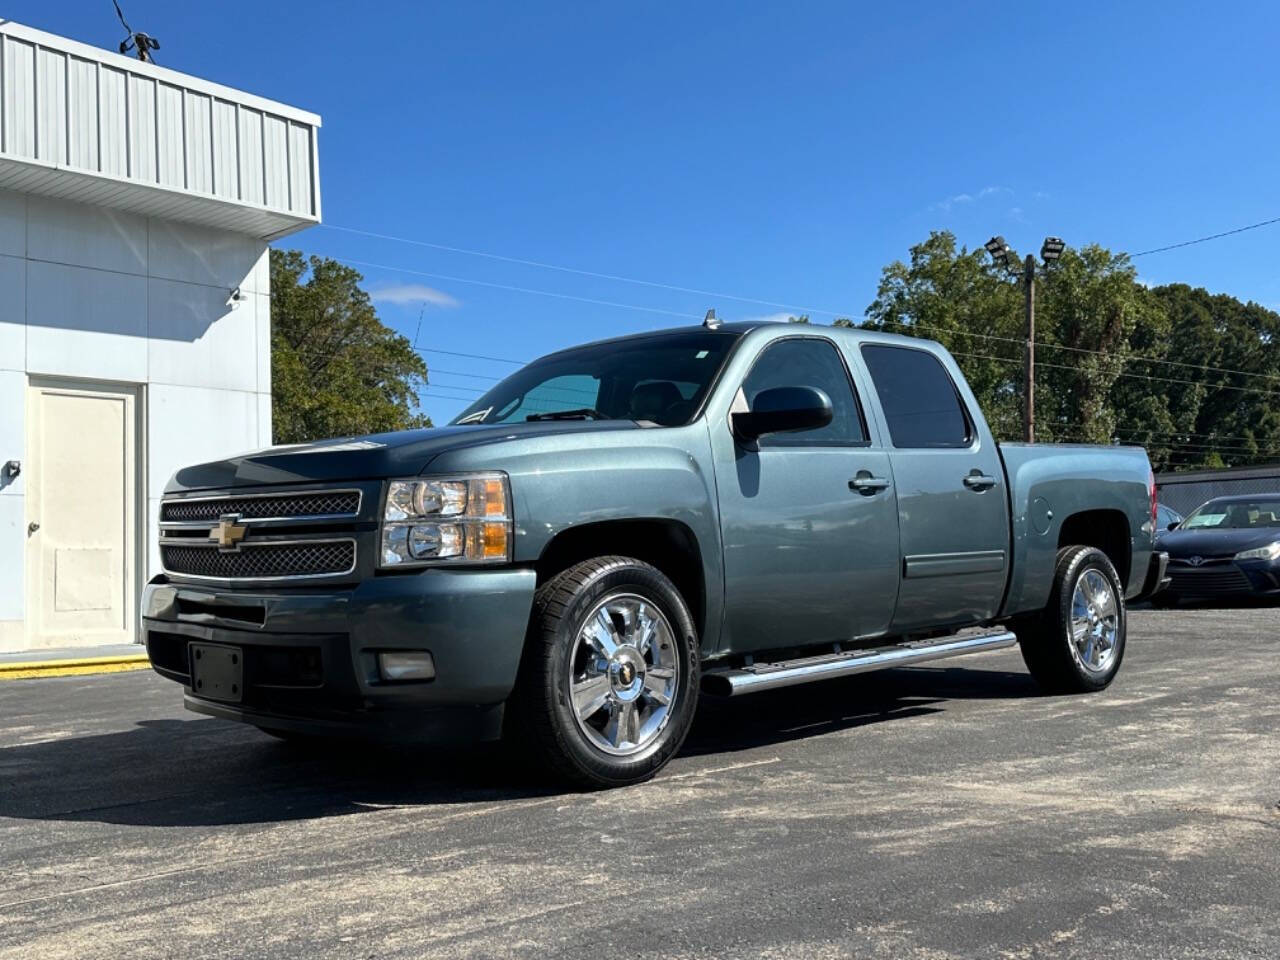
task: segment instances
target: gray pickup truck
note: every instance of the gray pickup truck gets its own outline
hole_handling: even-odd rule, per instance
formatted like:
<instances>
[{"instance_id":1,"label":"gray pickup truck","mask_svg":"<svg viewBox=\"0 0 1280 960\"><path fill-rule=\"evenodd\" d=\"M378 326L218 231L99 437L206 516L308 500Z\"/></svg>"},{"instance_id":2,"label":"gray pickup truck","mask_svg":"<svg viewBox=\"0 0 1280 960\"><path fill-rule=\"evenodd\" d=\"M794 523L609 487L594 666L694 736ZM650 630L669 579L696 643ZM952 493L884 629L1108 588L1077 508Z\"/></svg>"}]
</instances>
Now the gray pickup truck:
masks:
<instances>
[{"instance_id":1,"label":"gray pickup truck","mask_svg":"<svg viewBox=\"0 0 1280 960\"><path fill-rule=\"evenodd\" d=\"M681 748L700 696L731 696L1019 644L1028 669L1044 688L1057 692L1099 691L1113 680L1125 652L1126 602L1159 588L1166 558L1153 549L1155 483L1142 448L997 445L956 363L937 343L852 329L709 322L697 327L624 337L552 353L498 383L446 427L282 447L178 470L159 508L161 573L145 587L144 639L155 671L183 685L189 710L246 722L282 738L361 734L407 739L512 738L534 762L580 784L609 787L648 779Z\"/></svg>"}]
</instances>

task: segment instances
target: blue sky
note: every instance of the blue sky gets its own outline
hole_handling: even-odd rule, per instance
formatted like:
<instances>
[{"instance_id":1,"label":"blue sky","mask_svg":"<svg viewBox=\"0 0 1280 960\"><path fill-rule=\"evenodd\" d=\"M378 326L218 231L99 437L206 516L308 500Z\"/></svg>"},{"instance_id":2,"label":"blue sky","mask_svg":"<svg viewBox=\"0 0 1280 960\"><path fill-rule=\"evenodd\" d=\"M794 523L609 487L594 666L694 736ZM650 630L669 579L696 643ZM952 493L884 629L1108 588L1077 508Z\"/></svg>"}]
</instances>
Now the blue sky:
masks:
<instances>
[{"instance_id":1,"label":"blue sky","mask_svg":"<svg viewBox=\"0 0 1280 960\"><path fill-rule=\"evenodd\" d=\"M882 268L936 228L950 229L971 247L1000 232L1022 251L1036 249L1046 233L1134 252L1280 216L1276 174L1280 149L1274 43L1280 32L1280 4L1240 4L1227 16L1202 3L1056 4L653 3L603 4L235 2L205 4L120 0L132 24L160 38L159 63L321 113L321 178L326 224L285 241L307 251L384 266L360 267L387 323L417 339L420 347L522 360L582 340L681 323L712 308L732 320L788 311L728 295L862 316ZM1280 308L1279 225L1135 261L1150 283L1184 281ZM122 34L109 0L9 0L6 17L97 45L114 46ZM447 421L485 381L514 367L427 352L433 382L422 402L437 423ZM720 294L689 293L366 237L332 228L343 227Z\"/></svg>"}]
</instances>

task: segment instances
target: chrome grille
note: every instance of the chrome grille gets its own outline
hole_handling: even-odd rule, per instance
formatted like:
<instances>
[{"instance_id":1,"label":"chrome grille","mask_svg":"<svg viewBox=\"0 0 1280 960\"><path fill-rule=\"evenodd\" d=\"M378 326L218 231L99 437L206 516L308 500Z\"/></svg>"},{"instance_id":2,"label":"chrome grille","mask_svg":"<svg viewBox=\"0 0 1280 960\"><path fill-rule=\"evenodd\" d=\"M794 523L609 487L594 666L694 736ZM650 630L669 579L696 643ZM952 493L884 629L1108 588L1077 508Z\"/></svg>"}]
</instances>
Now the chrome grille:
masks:
<instances>
[{"instance_id":1,"label":"chrome grille","mask_svg":"<svg viewBox=\"0 0 1280 960\"><path fill-rule=\"evenodd\" d=\"M311 519L322 517L355 517L359 511L361 493L357 490L299 492L283 494L168 500L161 505L161 523L216 522L222 515L233 514L243 519Z\"/></svg>"},{"instance_id":2,"label":"chrome grille","mask_svg":"<svg viewBox=\"0 0 1280 960\"><path fill-rule=\"evenodd\" d=\"M353 539L278 542L244 543L236 551L223 551L214 546L161 543L162 566L168 573L178 576L210 579L247 580L287 579L332 576L350 573L355 567L356 546Z\"/></svg>"}]
</instances>

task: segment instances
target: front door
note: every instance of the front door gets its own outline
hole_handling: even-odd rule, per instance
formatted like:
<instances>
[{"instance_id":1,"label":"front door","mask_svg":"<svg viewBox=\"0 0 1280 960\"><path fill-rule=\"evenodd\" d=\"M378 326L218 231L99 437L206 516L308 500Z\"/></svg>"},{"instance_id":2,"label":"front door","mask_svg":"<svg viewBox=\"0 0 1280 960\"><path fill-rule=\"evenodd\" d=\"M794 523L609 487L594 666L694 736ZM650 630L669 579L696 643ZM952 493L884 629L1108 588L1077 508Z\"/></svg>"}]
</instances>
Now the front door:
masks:
<instances>
[{"instance_id":1,"label":"front door","mask_svg":"<svg viewBox=\"0 0 1280 960\"><path fill-rule=\"evenodd\" d=\"M923 628L978 623L997 614L1008 574L1009 509L1002 462L994 441L977 416L971 414L948 370L935 354L924 349L884 344L864 344L860 352L870 374L893 447L891 456L899 516L903 574L893 624L895 634Z\"/></svg>"},{"instance_id":2,"label":"front door","mask_svg":"<svg viewBox=\"0 0 1280 960\"><path fill-rule=\"evenodd\" d=\"M724 421L711 423L723 545L726 606L721 651L743 652L848 640L886 630L897 598L897 516L887 454L871 443L863 414L842 358L831 340L813 336L791 336L768 343L743 381L735 407L748 406L761 390L783 386L815 386L831 398L834 416L827 427L763 437L753 445L737 441ZM860 478L876 481L852 486Z\"/></svg>"},{"instance_id":3,"label":"front door","mask_svg":"<svg viewBox=\"0 0 1280 960\"><path fill-rule=\"evenodd\" d=\"M131 388L66 383L33 382L28 391L27 434L26 630L28 647L75 646L123 643L133 641L136 600L136 439L137 395Z\"/></svg>"}]
</instances>

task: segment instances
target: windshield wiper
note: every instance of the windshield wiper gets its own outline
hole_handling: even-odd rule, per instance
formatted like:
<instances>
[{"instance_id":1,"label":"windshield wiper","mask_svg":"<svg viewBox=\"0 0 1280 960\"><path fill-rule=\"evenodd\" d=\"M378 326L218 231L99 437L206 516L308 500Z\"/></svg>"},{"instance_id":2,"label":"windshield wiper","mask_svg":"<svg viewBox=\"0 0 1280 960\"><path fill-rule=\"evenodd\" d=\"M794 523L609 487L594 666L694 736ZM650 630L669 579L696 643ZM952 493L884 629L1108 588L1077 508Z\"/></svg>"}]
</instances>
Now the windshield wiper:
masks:
<instances>
[{"instance_id":1,"label":"windshield wiper","mask_svg":"<svg viewBox=\"0 0 1280 960\"><path fill-rule=\"evenodd\" d=\"M604 420L611 419L609 416L593 408L579 408L573 409L532 414L525 417L526 422L535 421L581 419Z\"/></svg>"}]
</instances>

